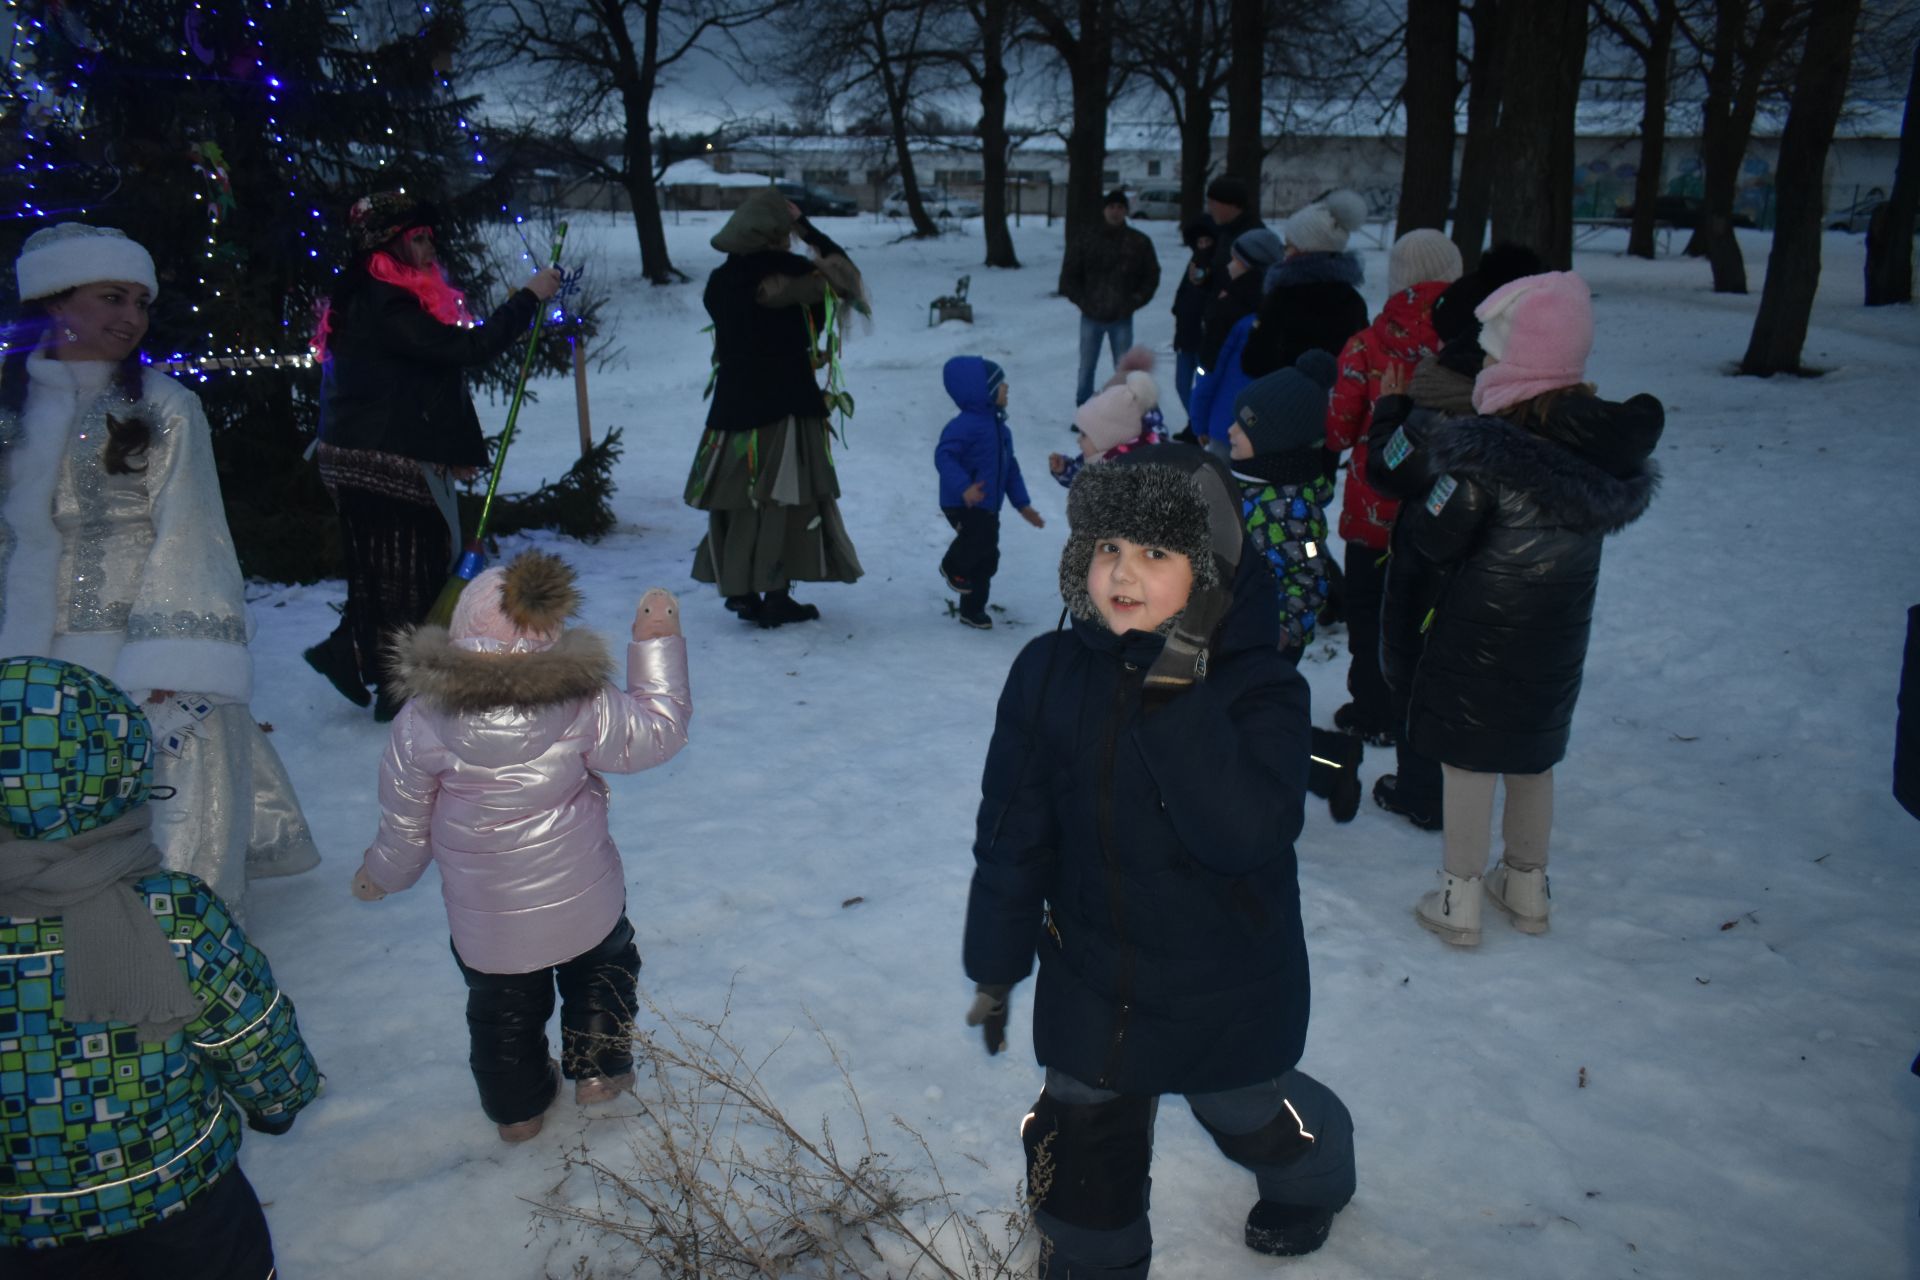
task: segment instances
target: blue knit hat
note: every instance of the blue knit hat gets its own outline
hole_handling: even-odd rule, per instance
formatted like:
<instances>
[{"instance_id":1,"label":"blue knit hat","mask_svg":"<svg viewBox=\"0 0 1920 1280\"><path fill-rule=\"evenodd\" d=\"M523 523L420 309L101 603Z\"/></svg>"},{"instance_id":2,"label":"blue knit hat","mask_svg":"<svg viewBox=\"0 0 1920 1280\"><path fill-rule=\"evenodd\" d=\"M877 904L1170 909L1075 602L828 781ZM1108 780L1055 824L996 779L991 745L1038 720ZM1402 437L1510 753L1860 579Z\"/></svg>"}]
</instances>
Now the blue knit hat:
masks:
<instances>
[{"instance_id":1,"label":"blue knit hat","mask_svg":"<svg viewBox=\"0 0 1920 1280\"><path fill-rule=\"evenodd\" d=\"M0 659L0 802L8 828L20 839L64 839L109 823L146 802L151 788L152 748L150 727L139 706L107 678L76 664L40 657Z\"/></svg>"}]
</instances>

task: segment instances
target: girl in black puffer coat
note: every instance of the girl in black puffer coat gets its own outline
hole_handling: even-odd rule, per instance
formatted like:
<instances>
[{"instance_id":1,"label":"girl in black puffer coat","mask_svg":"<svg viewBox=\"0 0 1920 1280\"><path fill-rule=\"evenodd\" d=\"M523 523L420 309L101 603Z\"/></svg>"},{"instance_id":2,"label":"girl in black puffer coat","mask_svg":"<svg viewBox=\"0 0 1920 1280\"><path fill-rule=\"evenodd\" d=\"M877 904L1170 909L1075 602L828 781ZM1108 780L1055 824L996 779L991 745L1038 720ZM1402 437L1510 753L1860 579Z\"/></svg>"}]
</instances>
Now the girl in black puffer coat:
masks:
<instances>
[{"instance_id":1,"label":"girl in black puffer coat","mask_svg":"<svg viewBox=\"0 0 1920 1280\"><path fill-rule=\"evenodd\" d=\"M1139 1280L1151 1261L1146 1196L1153 1121L1159 1094L1181 1093L1225 1154L1257 1175L1260 1198L1246 1222L1245 1244L1272 1255L1314 1250L1354 1188L1350 1117L1334 1093L1296 1069L1308 1023L1308 978L1293 841L1302 828L1309 734L1307 685L1280 653L1273 579L1262 557L1247 547L1232 479L1216 460L1189 446L1161 445L1082 471L1070 492L1060 579L1073 624L1029 643L1008 674L984 771L965 939L965 971L979 985L969 1024L984 1025L990 1053L1004 1047L1008 991L1039 965L1032 1038L1047 1084L1023 1126L1038 1226L1051 1246L1044 1275Z\"/></svg>"},{"instance_id":2,"label":"girl in black puffer coat","mask_svg":"<svg viewBox=\"0 0 1920 1280\"><path fill-rule=\"evenodd\" d=\"M1425 497L1403 507L1396 525L1384 607L1385 664L1388 681L1410 693L1408 727L1414 747L1442 762L1445 848L1442 888L1426 895L1415 909L1420 924L1458 945L1477 945L1482 892L1524 932L1542 933L1549 923L1545 865L1552 817L1552 768L1564 756L1584 666L1604 538L1640 517L1652 498L1658 474L1651 457L1664 425L1663 408L1651 395L1618 404L1598 399L1581 380L1593 335L1586 284L1571 273L1550 273L1518 280L1493 293L1479 308L1488 363L1475 382L1474 405L1482 416L1440 420L1427 426L1415 461L1437 477ZM1494 783L1504 776L1503 859L1482 882L1490 851ZM1421 633L1425 648L1416 651L1404 638Z\"/></svg>"}]
</instances>

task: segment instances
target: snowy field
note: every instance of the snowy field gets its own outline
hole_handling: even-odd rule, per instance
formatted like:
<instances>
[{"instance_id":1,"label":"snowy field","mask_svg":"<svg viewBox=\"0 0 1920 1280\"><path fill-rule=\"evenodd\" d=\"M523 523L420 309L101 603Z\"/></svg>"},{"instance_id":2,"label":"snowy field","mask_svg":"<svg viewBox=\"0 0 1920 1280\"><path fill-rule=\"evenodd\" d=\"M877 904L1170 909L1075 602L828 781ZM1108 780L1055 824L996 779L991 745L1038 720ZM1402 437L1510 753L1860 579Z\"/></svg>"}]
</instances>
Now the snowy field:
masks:
<instances>
[{"instance_id":1,"label":"snowy field","mask_svg":"<svg viewBox=\"0 0 1920 1280\"><path fill-rule=\"evenodd\" d=\"M1649 515L1611 543L1572 751L1558 773L1552 934L1529 939L1492 917L1478 952L1448 949L1409 916L1439 862L1440 841L1373 807L1339 827L1316 800L1298 848L1316 1013L1303 1066L1343 1095L1356 1119L1360 1190L1319 1255L1286 1264L1257 1257L1239 1243L1254 1190L1177 1103L1162 1110L1153 1172L1156 1277L1910 1277L1920 1256L1920 1081L1907 1073L1920 1039L1920 830L1888 796L1894 698L1906 607L1920 599L1920 435L1912 425L1920 315L1861 308L1861 239L1831 233L1807 359L1828 377L1767 382L1726 376L1745 347L1769 240L1744 233L1754 296L1713 296L1704 262L1628 260L1606 239L1577 257L1596 294L1599 339L1590 374L1610 398L1650 390L1668 405L1663 487ZM691 214L667 227L675 259L697 283L657 290L642 282L630 223L598 214L575 220L573 242L590 249L626 355L591 384L595 428L624 427L617 533L597 545L559 545L584 576L587 624L618 638L647 586L683 592L696 711L690 747L667 767L610 784L648 992L663 1005L713 1018L732 991L731 1033L754 1058L780 1047L763 1078L796 1121L851 1123L811 1018L836 1044L877 1127L896 1114L925 1134L950 1186L975 1209L1005 1205L1023 1170L1016 1125L1041 1085L1029 1048L1030 985L1015 992L1010 1052L990 1060L961 1018L972 993L958 962L978 779L999 686L1017 649L1056 620L1065 494L1045 477L1046 452L1069 447L1077 316L1054 294L1060 231L1032 218L1014 232L1025 270L984 271L978 226L925 246L870 218L830 220L869 277L878 325L849 344L846 368L860 409L838 449L845 518L868 574L858 585L802 586L824 621L764 633L741 625L687 575L705 519L679 499L701 422L710 351L700 297L717 217ZM249 1135L243 1160L268 1209L286 1279L571 1276L590 1244L533 1223L530 1201L586 1193L560 1166L567 1149L617 1153L630 1100L589 1119L564 1095L535 1142L506 1147L477 1108L437 877L376 905L353 901L347 884L376 825L375 769L385 732L303 666L299 651L332 628L337 585L256 588L257 717L273 724L326 860L314 873L255 886L248 913L331 1084L287 1139ZM935 567L950 532L936 509L931 447L952 409L940 387L943 360L980 353L1007 368L1017 450L1048 528L1005 523L996 631L976 634L949 619ZM571 382L555 378L524 416L506 487L557 475L577 447ZM1171 401L1170 304L1183 258L1173 226L1157 223L1164 284L1136 334L1161 351ZM1318 723L1344 699L1345 634L1336 630L1306 662ZM977 323L926 327L926 304L970 272ZM1385 251L1366 244L1369 305L1384 295ZM1392 769L1391 751L1372 752L1363 780Z\"/></svg>"}]
</instances>

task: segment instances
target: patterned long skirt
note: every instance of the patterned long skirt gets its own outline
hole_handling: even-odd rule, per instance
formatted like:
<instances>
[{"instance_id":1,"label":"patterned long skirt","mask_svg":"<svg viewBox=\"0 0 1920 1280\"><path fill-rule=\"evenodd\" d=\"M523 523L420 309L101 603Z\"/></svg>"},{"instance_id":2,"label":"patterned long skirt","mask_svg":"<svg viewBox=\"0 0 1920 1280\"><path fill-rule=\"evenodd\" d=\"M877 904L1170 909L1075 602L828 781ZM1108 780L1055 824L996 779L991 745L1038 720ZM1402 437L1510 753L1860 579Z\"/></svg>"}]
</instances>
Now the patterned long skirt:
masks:
<instances>
[{"instance_id":1,"label":"patterned long skirt","mask_svg":"<svg viewBox=\"0 0 1920 1280\"><path fill-rule=\"evenodd\" d=\"M709 513L709 531L696 551L691 575L699 582L716 584L724 596L783 590L793 581L855 582L864 573L837 508L839 489L830 450L828 422L823 418L788 417L768 426L742 432L707 431L701 439L685 490L685 502Z\"/></svg>"}]
</instances>

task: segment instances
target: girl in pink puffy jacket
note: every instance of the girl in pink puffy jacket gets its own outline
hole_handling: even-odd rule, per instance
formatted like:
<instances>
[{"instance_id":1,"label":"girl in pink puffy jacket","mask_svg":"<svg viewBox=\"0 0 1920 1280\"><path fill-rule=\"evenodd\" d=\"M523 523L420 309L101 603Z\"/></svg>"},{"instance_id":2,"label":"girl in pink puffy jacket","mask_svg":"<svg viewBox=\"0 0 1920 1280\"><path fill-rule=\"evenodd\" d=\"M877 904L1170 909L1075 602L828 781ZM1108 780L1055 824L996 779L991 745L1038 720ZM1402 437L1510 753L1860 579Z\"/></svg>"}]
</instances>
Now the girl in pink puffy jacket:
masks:
<instances>
[{"instance_id":1,"label":"girl in pink puffy jacket","mask_svg":"<svg viewBox=\"0 0 1920 1280\"><path fill-rule=\"evenodd\" d=\"M691 711L686 652L673 595L656 587L639 601L628 648L625 692L611 683L611 658L598 635L563 625L580 604L572 570L555 556L530 551L476 577L463 593L448 627L420 626L396 645L393 670L408 701L394 723L380 772L382 824L352 885L357 896L370 901L412 886L431 860L439 864L455 957L467 985L472 1067L483 1109L507 1142L537 1135L564 1073L581 1105L611 1099L633 1082L630 1031L640 961L626 914L621 858L608 830L606 773L633 773L667 761L685 744ZM563 1054L556 1074L545 1036L558 985Z\"/></svg>"}]
</instances>

